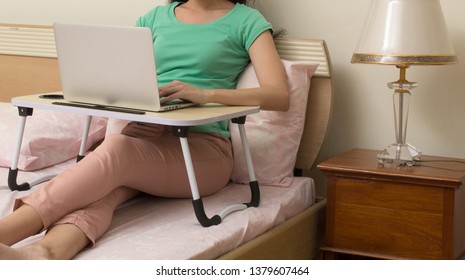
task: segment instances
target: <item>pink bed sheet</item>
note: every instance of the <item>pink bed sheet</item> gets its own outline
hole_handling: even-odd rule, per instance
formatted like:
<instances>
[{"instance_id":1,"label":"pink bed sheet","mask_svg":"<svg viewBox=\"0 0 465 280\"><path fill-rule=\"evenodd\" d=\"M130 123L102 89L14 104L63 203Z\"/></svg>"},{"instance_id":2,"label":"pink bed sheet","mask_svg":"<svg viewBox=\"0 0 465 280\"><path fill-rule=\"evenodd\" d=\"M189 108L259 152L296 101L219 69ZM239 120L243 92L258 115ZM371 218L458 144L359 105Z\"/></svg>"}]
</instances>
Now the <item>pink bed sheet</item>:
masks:
<instances>
[{"instance_id":1,"label":"pink bed sheet","mask_svg":"<svg viewBox=\"0 0 465 280\"><path fill-rule=\"evenodd\" d=\"M120 206L117 210L109 232L99 240L94 248L90 248L77 255L75 259L135 259L213 259L250 240L314 204L315 194L313 179L307 178L294 178L292 186L288 188L261 186L261 202L259 208L249 208L243 211L235 212L227 216L220 225L206 228L202 227L195 218L191 201L187 199L166 199L142 195ZM231 184L217 194L203 198L207 215L211 216L217 213L230 204L248 202L250 194L249 185ZM7 186L8 168L0 168L0 216L6 215L11 211L14 199L40 188L40 184L27 192L11 192ZM33 179L48 174L58 173L74 163L74 159L47 169L32 172L19 172L18 179L19 183ZM39 239L43 234L39 234L17 244L16 246L23 246Z\"/></svg>"}]
</instances>

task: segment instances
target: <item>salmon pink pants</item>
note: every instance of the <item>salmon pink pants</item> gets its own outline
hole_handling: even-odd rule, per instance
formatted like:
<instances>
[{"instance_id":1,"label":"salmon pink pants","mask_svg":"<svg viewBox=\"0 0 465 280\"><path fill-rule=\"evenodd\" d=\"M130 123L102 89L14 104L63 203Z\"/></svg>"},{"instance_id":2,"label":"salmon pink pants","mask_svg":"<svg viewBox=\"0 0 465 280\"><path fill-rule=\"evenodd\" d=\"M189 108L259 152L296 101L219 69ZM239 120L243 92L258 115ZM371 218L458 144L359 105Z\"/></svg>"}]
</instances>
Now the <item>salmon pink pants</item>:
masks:
<instances>
[{"instance_id":1,"label":"salmon pink pants","mask_svg":"<svg viewBox=\"0 0 465 280\"><path fill-rule=\"evenodd\" d=\"M105 139L99 147L79 162L50 181L46 183L38 190L16 202L15 209L25 203L34 208L41 218L45 230L57 224L74 224L83 231L93 244L109 229L113 214L117 206L135 196L139 191L160 197L181 198L192 198L191 192L179 138L173 135L169 126L130 123L121 134L114 134ZM203 197L217 192L227 184L230 178L233 166L232 146L228 138L213 134L191 132L188 137L189 146L200 193Z\"/></svg>"}]
</instances>

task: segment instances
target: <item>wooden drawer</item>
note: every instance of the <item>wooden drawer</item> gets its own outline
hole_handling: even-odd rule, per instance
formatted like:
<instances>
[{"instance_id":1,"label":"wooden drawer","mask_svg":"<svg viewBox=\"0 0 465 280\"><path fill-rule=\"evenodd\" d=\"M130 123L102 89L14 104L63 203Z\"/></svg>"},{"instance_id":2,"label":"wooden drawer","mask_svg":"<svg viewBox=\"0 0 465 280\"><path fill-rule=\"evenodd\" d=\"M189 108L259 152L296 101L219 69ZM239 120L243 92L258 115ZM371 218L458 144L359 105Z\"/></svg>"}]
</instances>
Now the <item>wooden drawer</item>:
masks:
<instances>
[{"instance_id":1,"label":"wooden drawer","mask_svg":"<svg viewBox=\"0 0 465 280\"><path fill-rule=\"evenodd\" d=\"M382 181L357 179L334 177L328 178L328 185L334 188L335 200L339 203L344 203L362 205L370 207L391 208L391 209L416 211L436 213L442 213L443 209L443 188L420 186L409 184L395 183Z\"/></svg>"},{"instance_id":2,"label":"wooden drawer","mask_svg":"<svg viewBox=\"0 0 465 280\"><path fill-rule=\"evenodd\" d=\"M411 258L434 259L441 258L443 220L442 213L443 196L440 188L428 188L402 184L398 185L386 182L346 179L337 178L333 184L336 202L331 207L334 215L333 234L334 238L331 246L353 250L361 250L368 253L391 255L403 258Z\"/></svg>"}]
</instances>

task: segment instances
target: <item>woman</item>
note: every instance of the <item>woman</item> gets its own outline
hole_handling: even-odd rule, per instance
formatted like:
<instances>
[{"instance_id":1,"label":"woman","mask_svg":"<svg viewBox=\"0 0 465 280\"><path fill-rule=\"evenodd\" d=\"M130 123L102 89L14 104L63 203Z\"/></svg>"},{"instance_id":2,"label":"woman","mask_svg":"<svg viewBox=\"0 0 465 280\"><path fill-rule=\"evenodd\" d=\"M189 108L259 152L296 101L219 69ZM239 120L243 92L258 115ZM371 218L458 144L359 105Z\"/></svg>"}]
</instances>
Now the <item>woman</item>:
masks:
<instances>
[{"instance_id":1,"label":"woman","mask_svg":"<svg viewBox=\"0 0 465 280\"><path fill-rule=\"evenodd\" d=\"M97 149L71 168L61 174L30 195L17 201L14 212L0 220L0 259L70 259L83 249L94 244L110 226L114 208L141 192L164 197L183 198L191 196L179 141L170 132L168 128L158 125L131 123L119 134L108 137ZM166 97L165 101L180 98L200 104L212 102L233 105L257 105L266 110L287 110L289 105L286 79L282 65L273 43L270 24L255 10L245 5L245 1L209 0L170 1L169 5L156 7L138 20L136 25L150 28L153 34L161 96ZM232 170L233 159L229 134L225 121L192 128L189 138L190 147L201 195L214 194L228 183ZM234 89L238 75L252 61L261 87L249 89ZM46 235L37 243L18 249L8 247L22 240L47 229Z\"/></svg>"}]
</instances>

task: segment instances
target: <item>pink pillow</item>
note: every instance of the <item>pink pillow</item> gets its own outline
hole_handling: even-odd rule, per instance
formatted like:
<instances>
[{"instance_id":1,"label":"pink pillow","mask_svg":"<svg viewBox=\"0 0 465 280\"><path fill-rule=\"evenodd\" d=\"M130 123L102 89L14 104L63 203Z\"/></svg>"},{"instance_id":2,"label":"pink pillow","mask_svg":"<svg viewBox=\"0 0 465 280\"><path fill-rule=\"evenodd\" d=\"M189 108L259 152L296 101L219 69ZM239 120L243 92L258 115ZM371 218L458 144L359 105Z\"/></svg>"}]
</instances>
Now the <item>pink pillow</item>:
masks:
<instances>
[{"instance_id":1,"label":"pink pillow","mask_svg":"<svg viewBox=\"0 0 465 280\"><path fill-rule=\"evenodd\" d=\"M85 119L85 116L66 113L38 110L34 110L32 117L27 117L26 124L18 165L18 169L23 170L35 170L44 168L70 159L77 156L79 151ZM16 145L17 131L19 127L19 120L18 109L9 103L0 103L0 166L7 167L11 167L13 152ZM88 139L86 145L86 150L105 136L106 119L102 118L93 117Z\"/></svg>"},{"instance_id":2,"label":"pink pillow","mask_svg":"<svg viewBox=\"0 0 465 280\"><path fill-rule=\"evenodd\" d=\"M304 126L308 95L311 79L319 64L311 62L293 62L283 60L287 76L290 96L290 108L287 112L269 111L262 111L247 117L245 127L257 179L260 184L273 186L288 187L292 183L293 171ZM249 179L237 125L231 124L230 129L235 161L232 177L232 182L247 184ZM248 66L239 79L237 88L253 88L259 85L253 66Z\"/></svg>"}]
</instances>

